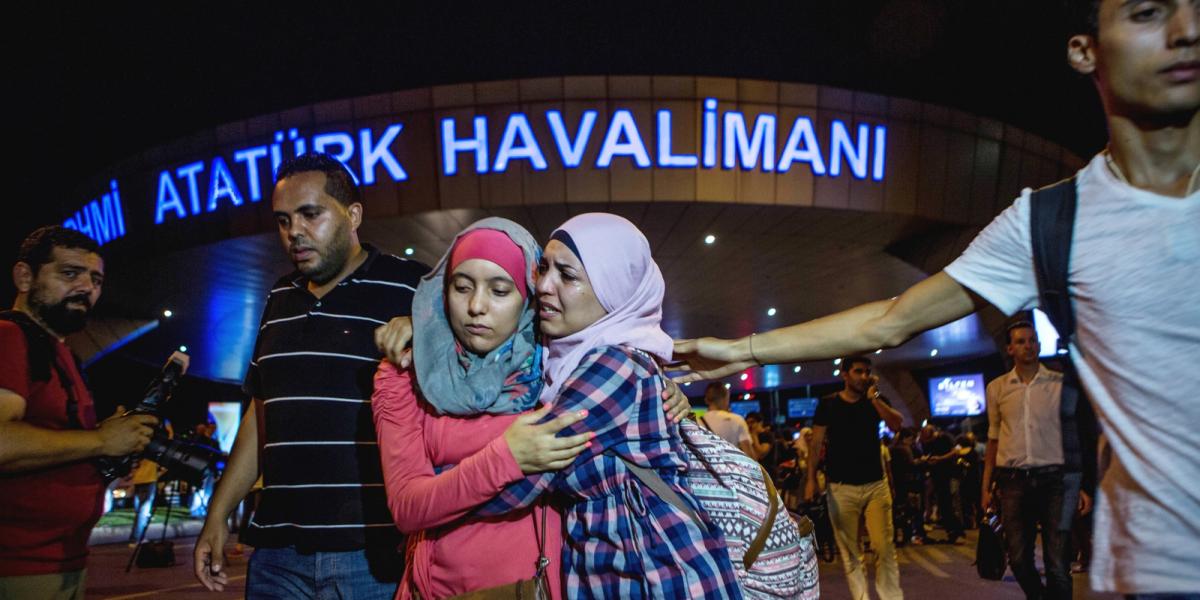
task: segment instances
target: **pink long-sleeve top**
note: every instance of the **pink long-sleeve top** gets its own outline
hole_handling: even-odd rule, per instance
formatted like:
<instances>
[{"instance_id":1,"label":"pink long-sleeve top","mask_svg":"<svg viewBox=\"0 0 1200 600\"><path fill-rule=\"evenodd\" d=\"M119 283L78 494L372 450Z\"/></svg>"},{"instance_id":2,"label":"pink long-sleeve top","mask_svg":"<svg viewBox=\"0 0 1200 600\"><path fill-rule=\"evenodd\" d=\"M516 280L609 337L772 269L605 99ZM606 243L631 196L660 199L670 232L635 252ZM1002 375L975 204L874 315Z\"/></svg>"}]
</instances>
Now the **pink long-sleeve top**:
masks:
<instances>
[{"instance_id":1,"label":"pink long-sleeve top","mask_svg":"<svg viewBox=\"0 0 1200 600\"><path fill-rule=\"evenodd\" d=\"M502 434L518 415L481 415L467 418L437 415L414 390L412 370L400 371L385 360L376 372L372 404L389 507L398 528L409 535L408 560L396 598L412 599L414 586L422 598L442 598L532 577L538 556L541 507L529 508L497 517L475 518L465 516L473 509L496 496L507 485L524 478ZM548 571L553 599L561 598L561 516L556 510L548 509L545 554L550 560ZM452 468L435 474L435 466Z\"/></svg>"}]
</instances>

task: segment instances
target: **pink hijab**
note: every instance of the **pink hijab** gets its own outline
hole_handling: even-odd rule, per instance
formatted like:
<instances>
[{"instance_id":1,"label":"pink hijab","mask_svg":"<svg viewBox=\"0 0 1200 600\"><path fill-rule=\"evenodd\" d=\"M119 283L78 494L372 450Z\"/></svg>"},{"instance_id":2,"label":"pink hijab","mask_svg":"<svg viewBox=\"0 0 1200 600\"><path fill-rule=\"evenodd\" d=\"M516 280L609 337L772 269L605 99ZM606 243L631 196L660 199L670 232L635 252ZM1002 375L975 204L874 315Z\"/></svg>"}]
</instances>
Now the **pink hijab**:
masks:
<instances>
[{"instance_id":1,"label":"pink hijab","mask_svg":"<svg viewBox=\"0 0 1200 600\"><path fill-rule=\"evenodd\" d=\"M654 261L647 240L637 227L623 217L606 213L585 213L569 219L558 229L568 234L574 242L595 294L607 314L593 324L574 334L547 342L548 356L546 367L547 380L541 396L543 402L554 402L563 383L579 365L584 355L594 348L611 345L627 345L660 357L665 362L671 359L674 341L661 329L662 311L665 285L660 269Z\"/></svg>"}]
</instances>

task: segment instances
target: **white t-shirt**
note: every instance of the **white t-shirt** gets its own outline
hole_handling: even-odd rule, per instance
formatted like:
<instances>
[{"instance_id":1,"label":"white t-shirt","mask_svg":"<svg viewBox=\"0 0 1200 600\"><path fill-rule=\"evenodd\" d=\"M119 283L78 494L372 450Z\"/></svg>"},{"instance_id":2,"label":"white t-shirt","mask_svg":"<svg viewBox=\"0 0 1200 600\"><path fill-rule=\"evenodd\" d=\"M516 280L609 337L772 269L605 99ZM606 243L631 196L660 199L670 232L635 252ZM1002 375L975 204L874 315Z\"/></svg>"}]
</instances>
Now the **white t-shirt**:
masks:
<instances>
[{"instance_id":1,"label":"white t-shirt","mask_svg":"<svg viewBox=\"0 0 1200 600\"><path fill-rule=\"evenodd\" d=\"M743 442L751 443L751 435L746 421L738 414L723 410L708 409L703 416L703 422L711 431L735 446L739 446Z\"/></svg>"},{"instance_id":2,"label":"white t-shirt","mask_svg":"<svg viewBox=\"0 0 1200 600\"><path fill-rule=\"evenodd\" d=\"M1078 322L1071 354L1089 398L1093 401L1113 457L1101 480L1096 506L1093 562L1089 573L1093 589L1129 593L1200 591L1200 422L1200 367L1195 363L1200 354L1200 193L1180 199L1145 192L1114 179L1100 155L1077 174L1079 200L1068 283ZM1032 260L1029 223L1029 193L1028 189L974 240L965 253L944 270L949 276L1009 314L1037 306L1037 290Z\"/></svg>"}]
</instances>

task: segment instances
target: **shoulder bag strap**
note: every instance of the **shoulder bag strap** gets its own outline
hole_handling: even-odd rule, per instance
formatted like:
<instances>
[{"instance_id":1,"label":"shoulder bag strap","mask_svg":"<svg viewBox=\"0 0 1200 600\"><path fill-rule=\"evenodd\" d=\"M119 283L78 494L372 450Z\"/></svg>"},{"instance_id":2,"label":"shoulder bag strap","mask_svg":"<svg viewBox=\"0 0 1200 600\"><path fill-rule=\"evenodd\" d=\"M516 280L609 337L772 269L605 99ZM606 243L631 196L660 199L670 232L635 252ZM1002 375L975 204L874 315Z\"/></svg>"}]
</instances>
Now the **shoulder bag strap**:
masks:
<instances>
[{"instance_id":1,"label":"shoulder bag strap","mask_svg":"<svg viewBox=\"0 0 1200 600\"><path fill-rule=\"evenodd\" d=\"M622 461L630 472L643 484L649 488L665 501L674 506L695 522L703 531L708 531L704 522L699 516L661 477L657 472L633 463L624 457L610 450L606 450L605 453L615 457Z\"/></svg>"},{"instance_id":2,"label":"shoulder bag strap","mask_svg":"<svg viewBox=\"0 0 1200 600\"><path fill-rule=\"evenodd\" d=\"M765 468L759 465L760 470L764 479L769 500L768 513L762 525L744 555L743 564L748 572L765 546L776 519L778 511L778 494L771 477Z\"/></svg>"}]
</instances>

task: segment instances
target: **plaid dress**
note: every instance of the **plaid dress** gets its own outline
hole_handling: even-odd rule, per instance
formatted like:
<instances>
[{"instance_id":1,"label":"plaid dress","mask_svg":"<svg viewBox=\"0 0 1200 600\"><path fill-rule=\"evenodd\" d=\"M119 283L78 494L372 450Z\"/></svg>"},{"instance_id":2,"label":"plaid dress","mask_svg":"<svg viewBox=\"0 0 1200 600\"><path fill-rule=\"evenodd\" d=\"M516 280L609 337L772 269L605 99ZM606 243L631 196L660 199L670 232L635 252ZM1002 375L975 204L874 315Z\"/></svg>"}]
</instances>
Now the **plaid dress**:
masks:
<instances>
[{"instance_id":1,"label":"plaid dress","mask_svg":"<svg viewBox=\"0 0 1200 600\"><path fill-rule=\"evenodd\" d=\"M668 422L662 403L663 380L651 356L624 346L607 346L590 351L565 383L548 420L566 412L586 410L588 417L563 431L562 436L594 431L593 445L562 471L532 475L515 483L478 510L483 515L500 514L532 504L545 490L557 492L567 500L562 564L568 598L742 598L720 529L710 525L702 532L695 522L644 486L627 469L623 460L604 451L611 451L638 465L655 469L698 514L706 514L692 495L686 479L687 462L677 426Z\"/></svg>"}]
</instances>

